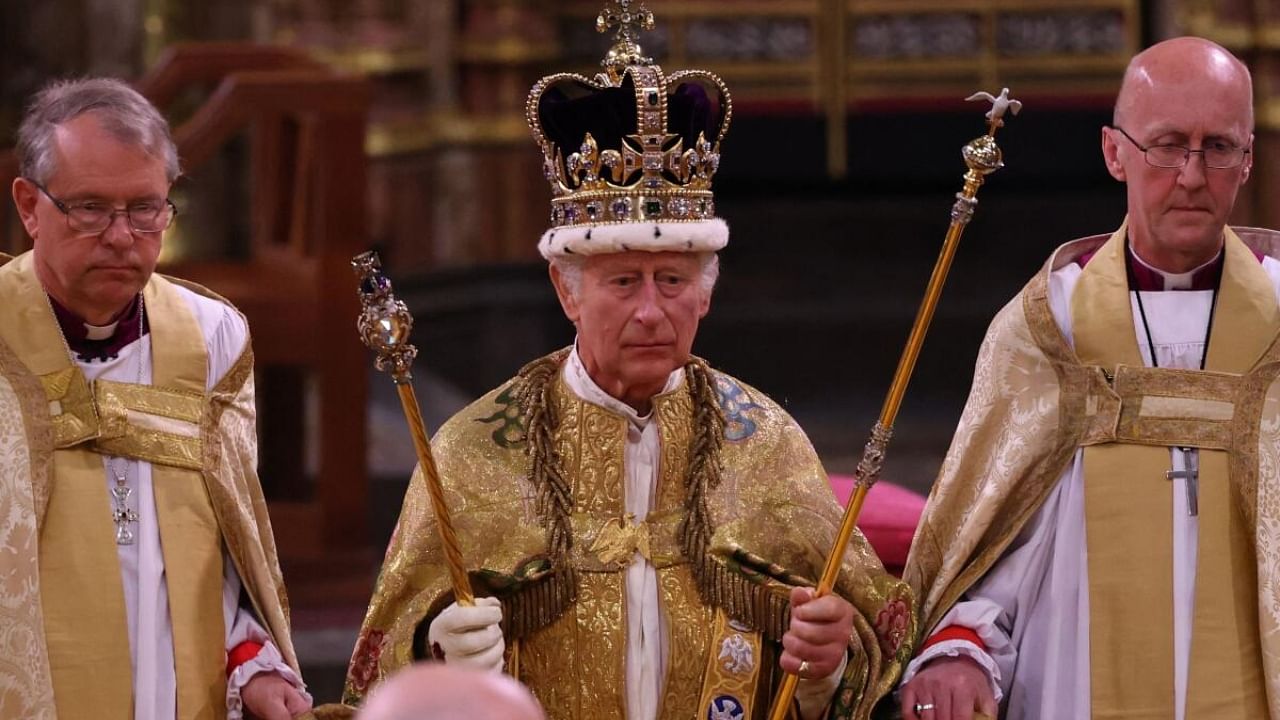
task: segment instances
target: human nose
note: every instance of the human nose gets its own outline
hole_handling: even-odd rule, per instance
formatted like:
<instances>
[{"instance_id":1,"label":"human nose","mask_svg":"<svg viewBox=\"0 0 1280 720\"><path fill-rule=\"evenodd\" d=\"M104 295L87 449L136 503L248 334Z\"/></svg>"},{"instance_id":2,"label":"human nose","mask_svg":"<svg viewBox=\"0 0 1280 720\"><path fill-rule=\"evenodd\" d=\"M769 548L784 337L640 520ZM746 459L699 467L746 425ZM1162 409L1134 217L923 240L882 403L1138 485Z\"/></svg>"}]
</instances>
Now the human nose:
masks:
<instances>
[{"instance_id":1,"label":"human nose","mask_svg":"<svg viewBox=\"0 0 1280 720\"><path fill-rule=\"evenodd\" d=\"M1203 151L1193 151L1188 152L1186 163L1179 171L1179 183L1187 187L1198 187L1205 184L1207 172L1205 157Z\"/></svg>"},{"instance_id":2,"label":"human nose","mask_svg":"<svg viewBox=\"0 0 1280 720\"><path fill-rule=\"evenodd\" d=\"M637 299L638 303L634 316L639 323L648 325L656 322L662 315L659 305L660 295L654 278L646 278L642 281L639 295Z\"/></svg>"},{"instance_id":3,"label":"human nose","mask_svg":"<svg viewBox=\"0 0 1280 720\"><path fill-rule=\"evenodd\" d=\"M134 240L134 233L130 223L129 215L127 210L114 210L108 220L108 225L101 232L102 241L108 245L125 246L131 245Z\"/></svg>"}]
</instances>

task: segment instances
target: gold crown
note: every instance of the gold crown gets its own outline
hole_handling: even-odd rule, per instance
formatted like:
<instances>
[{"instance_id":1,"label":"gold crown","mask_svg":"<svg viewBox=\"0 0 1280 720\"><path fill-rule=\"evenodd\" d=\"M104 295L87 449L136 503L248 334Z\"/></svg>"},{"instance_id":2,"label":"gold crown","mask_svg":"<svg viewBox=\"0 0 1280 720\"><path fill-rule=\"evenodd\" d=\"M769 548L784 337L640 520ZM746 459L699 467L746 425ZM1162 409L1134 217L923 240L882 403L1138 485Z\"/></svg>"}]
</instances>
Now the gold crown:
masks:
<instances>
[{"instance_id":1,"label":"gold crown","mask_svg":"<svg viewBox=\"0 0 1280 720\"><path fill-rule=\"evenodd\" d=\"M526 106L526 119L544 155L544 173L552 189L551 230L626 223L694 223L716 219L711 184L720 162L720 146L732 118L732 99L723 81L712 73L692 69L665 76L661 68L643 55L635 37L640 29L652 29L653 17L642 1L612 0L597 19L597 31L616 30L615 43L601 64L606 69L592 80L575 73L558 73L543 78L532 87Z\"/></svg>"}]
</instances>

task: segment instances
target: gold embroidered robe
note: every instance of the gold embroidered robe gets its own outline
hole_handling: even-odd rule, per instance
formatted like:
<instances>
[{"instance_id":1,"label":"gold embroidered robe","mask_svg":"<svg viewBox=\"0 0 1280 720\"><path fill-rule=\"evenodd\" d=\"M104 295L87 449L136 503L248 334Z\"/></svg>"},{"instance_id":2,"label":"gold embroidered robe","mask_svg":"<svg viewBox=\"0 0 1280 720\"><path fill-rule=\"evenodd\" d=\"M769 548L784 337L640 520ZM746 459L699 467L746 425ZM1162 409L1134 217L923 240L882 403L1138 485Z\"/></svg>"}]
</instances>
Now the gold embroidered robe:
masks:
<instances>
[{"instance_id":1,"label":"gold embroidered robe","mask_svg":"<svg viewBox=\"0 0 1280 720\"><path fill-rule=\"evenodd\" d=\"M555 584L525 454L525 422L510 383L492 391L452 418L433 439L435 456L475 591L503 599L507 648L517 647L519 678L531 687L553 720L625 717L625 569L633 553L616 560L593 550L602 532L623 518L623 465L626 419L574 396L556 371L554 445L571 484L573 500L571 562L577 573L576 601L566 602ZM718 607L764 633L763 670L751 716L765 716L776 677L777 642L787 627L789 589L817 578L842 516L818 459L802 431L782 409L759 391L712 370L724 422L721 483L708 491L716 579L704 591L714 602L706 603L679 541L693 428L693 399L688 383L653 400L662 448L657 496L647 521L651 558L656 568L672 649L659 717L686 720L707 714L699 705L706 670L721 649L710 641ZM453 599L423 479L415 472L352 659L344 700L357 704L375 682L424 655L424 632L431 619ZM859 533L850 544L836 590L857 608L850 662L828 716L865 719L875 701L891 687L905 659L903 640L913 632L909 590L887 573Z\"/></svg>"},{"instance_id":2,"label":"gold embroidered robe","mask_svg":"<svg viewBox=\"0 0 1280 720\"><path fill-rule=\"evenodd\" d=\"M1201 388L1215 386L1215 399L1197 404L1184 389L1154 387L1151 372L1132 367L1101 367L1083 363L1060 332L1048 304L1049 274L1108 243L1109 235L1074 240L1058 249L1020 294L996 315L979 352L970 396L915 537L904 576L919 597L920 632L930 632L954 604L993 566L1024 526L1038 510L1080 447L1145 444L1169 445L1143 433L1171 430L1199 435L1196 447L1226 451L1229 492L1246 523L1256 552L1258 633L1270 715L1280 718L1280 382L1280 344L1273 333L1250 344L1265 349L1243 373L1197 373L1193 371L1162 371L1165 384L1174 372ZM1280 232L1239 228L1228 233L1228 258L1254 252L1280 259ZM1216 417L1183 418L1173 411L1198 406L1210 408ZM1114 310L1117 325L1133 327L1128 303ZM1275 308L1273 295L1256 299Z\"/></svg>"},{"instance_id":3,"label":"gold embroidered robe","mask_svg":"<svg viewBox=\"0 0 1280 720\"><path fill-rule=\"evenodd\" d=\"M75 617L63 619L71 624L59 631L81 639L80 651L91 657L120 655L123 665L100 669L114 689L56 697L47 609L68 604L42 593L42 559L63 539L46 536L52 498L65 480L55 459L70 466L96 467L95 489L101 492L99 521L110 516L110 506L96 449L135 456L135 450L149 454L158 482L170 467L157 463L159 456L184 457L192 447L203 499L259 617L290 667L298 668L290 636L286 598L264 500L256 473L256 435L251 351L249 347L213 391L189 394L182 410L132 406L128 385L97 393L66 357L66 367L40 376L31 370L32 357L21 356L14 348L32 345L30 332L42 337L60 337L51 307L40 298L29 254L12 259L0 254L0 306L0 534L5 552L0 553L0 718L56 718L60 707L93 707L91 712L76 710L73 714L106 718L131 718L128 646L91 647L86 637L119 637L117 630L98 628L75 629ZM167 450L164 441L141 450L156 435L125 420L128 414L150 410L183 422L190 414L195 440ZM226 685L225 668L219 685L179 688L179 713L184 717L223 717ZM149 303L173 301L171 283L179 283L197 293L225 302L198 286L154 275L144 291ZM180 676L185 663L209 664L192 656L225 658L225 637L218 637L216 648L174 648ZM80 528L110 550L110 567L103 572L119 581L113 531L96 538L96 531L111 524L94 521ZM149 313L154 338L169 331L164 313ZM195 585L218 589L219 627L221 576L196 579ZM76 591L88 598L109 598L102 588L84 587ZM201 631L176 626L175 638L200 636ZM67 350L61 344L54 353L39 352L42 363ZM123 614L115 621L106 619L107 626L123 627ZM183 624L206 624L194 618ZM170 587L171 595L186 589Z\"/></svg>"}]
</instances>

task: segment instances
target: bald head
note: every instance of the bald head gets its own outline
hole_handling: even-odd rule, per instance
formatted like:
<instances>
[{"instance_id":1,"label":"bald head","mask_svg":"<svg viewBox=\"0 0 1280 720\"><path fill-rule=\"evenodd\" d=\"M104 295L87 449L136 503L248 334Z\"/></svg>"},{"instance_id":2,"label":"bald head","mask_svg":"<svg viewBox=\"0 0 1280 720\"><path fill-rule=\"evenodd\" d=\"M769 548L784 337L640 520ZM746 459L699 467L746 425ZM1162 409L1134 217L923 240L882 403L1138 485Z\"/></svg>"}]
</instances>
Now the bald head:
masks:
<instances>
[{"instance_id":1,"label":"bald head","mask_svg":"<svg viewBox=\"0 0 1280 720\"><path fill-rule=\"evenodd\" d=\"M1158 43L1135 56L1127 67L1115 107L1114 125L1125 127L1134 114L1157 89L1171 90L1186 97L1187 102L1223 101L1240 108L1247 132L1253 128L1253 97L1251 77L1246 65L1220 45L1198 37L1180 37ZM1210 89L1212 97L1205 97L1205 89Z\"/></svg>"},{"instance_id":2,"label":"bald head","mask_svg":"<svg viewBox=\"0 0 1280 720\"><path fill-rule=\"evenodd\" d=\"M1224 243L1224 229L1240 190L1249 177L1252 163L1253 119L1252 83L1246 66L1219 45L1200 38L1186 37L1160 42L1135 57L1127 69L1116 105L1113 127L1102 128L1102 150L1109 174L1126 184L1128 241L1136 255L1159 269L1174 273L1186 272L1213 259Z\"/></svg>"},{"instance_id":3,"label":"bald head","mask_svg":"<svg viewBox=\"0 0 1280 720\"><path fill-rule=\"evenodd\" d=\"M507 676L473 669L463 669L433 662L416 664L399 672L376 688L358 715L356 720L545 720L545 716L537 702L527 688Z\"/></svg>"}]
</instances>

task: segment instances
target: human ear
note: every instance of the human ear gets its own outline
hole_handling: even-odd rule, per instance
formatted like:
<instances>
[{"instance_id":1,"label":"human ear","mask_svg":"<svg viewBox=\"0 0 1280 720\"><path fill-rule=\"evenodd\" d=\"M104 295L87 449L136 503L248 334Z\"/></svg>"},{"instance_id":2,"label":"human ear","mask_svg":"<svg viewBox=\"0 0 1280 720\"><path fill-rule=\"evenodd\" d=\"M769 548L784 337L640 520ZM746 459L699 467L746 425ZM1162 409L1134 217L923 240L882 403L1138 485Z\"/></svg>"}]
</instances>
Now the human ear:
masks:
<instances>
[{"instance_id":1,"label":"human ear","mask_svg":"<svg viewBox=\"0 0 1280 720\"><path fill-rule=\"evenodd\" d=\"M1110 128L1103 127L1101 131L1101 147L1107 169L1111 176L1117 180L1123 182L1127 180L1125 169L1119 157L1119 148Z\"/></svg>"},{"instance_id":2,"label":"human ear","mask_svg":"<svg viewBox=\"0 0 1280 720\"><path fill-rule=\"evenodd\" d=\"M32 182L19 176L13 182L11 190L14 202L26 231L33 241L37 239L38 233L38 217L36 213L36 207L39 191Z\"/></svg>"},{"instance_id":3,"label":"human ear","mask_svg":"<svg viewBox=\"0 0 1280 720\"><path fill-rule=\"evenodd\" d=\"M1241 180L1242 185L1248 180L1252 169L1253 159L1254 135L1250 134L1247 146L1249 151L1245 154L1243 162Z\"/></svg>"},{"instance_id":4,"label":"human ear","mask_svg":"<svg viewBox=\"0 0 1280 720\"><path fill-rule=\"evenodd\" d=\"M550 278L563 311L568 319L576 325L580 316L580 307L577 299L570 290L560 270L555 264L550 264L549 269Z\"/></svg>"}]
</instances>

